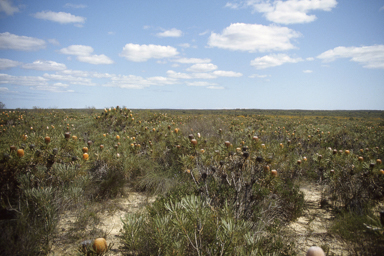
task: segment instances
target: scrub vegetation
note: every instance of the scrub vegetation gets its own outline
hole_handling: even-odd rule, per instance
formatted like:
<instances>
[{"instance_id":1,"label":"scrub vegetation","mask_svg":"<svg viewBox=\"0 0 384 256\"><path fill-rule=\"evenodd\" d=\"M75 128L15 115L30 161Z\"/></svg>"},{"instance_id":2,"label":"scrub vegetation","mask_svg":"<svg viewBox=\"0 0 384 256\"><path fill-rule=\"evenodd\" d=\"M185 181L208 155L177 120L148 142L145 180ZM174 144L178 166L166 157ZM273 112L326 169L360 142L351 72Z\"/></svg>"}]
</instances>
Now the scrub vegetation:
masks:
<instances>
[{"instance_id":1,"label":"scrub vegetation","mask_svg":"<svg viewBox=\"0 0 384 256\"><path fill-rule=\"evenodd\" d=\"M293 111L263 110L133 110L118 106L100 110L91 108L82 110L64 109L3 110L0 114L0 187L1 204L0 211L0 255L48 255L58 232L58 224L63 212L77 212L76 228L72 231L72 242L78 244L85 239L82 232L86 225L92 225L94 238L105 237L108 243L107 233L96 226L100 220L95 206L110 207L109 201L124 194L124 187L156 196L156 200L142 211L126 214L122 221L121 239L125 246L121 253L131 255L294 255L298 254L293 235L284 228L301 216L306 207L300 183L315 184L323 187L321 205L334 213L335 217L328 232L348 243L351 254L379 255L384 249L383 211L384 181L384 113L380 111ZM94 253L79 250L78 254Z\"/></svg>"}]
</instances>

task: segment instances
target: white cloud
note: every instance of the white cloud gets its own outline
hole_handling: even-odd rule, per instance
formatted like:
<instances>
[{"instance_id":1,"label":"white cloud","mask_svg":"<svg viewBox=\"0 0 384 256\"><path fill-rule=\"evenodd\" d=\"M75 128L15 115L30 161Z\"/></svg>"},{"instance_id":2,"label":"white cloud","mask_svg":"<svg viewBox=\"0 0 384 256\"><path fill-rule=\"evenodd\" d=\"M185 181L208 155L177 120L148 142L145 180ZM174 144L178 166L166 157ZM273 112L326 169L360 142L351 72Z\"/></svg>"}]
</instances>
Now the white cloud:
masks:
<instances>
[{"instance_id":1,"label":"white cloud","mask_svg":"<svg viewBox=\"0 0 384 256\"><path fill-rule=\"evenodd\" d=\"M86 62L87 63L96 65L101 64L112 64L114 63L110 58L103 54L99 55L95 55L85 56L78 56L77 59L82 62Z\"/></svg>"},{"instance_id":2,"label":"white cloud","mask_svg":"<svg viewBox=\"0 0 384 256\"><path fill-rule=\"evenodd\" d=\"M79 45L72 45L70 46L62 49L58 51L63 54L81 56L89 56L94 50L91 46Z\"/></svg>"},{"instance_id":3,"label":"white cloud","mask_svg":"<svg viewBox=\"0 0 384 256\"><path fill-rule=\"evenodd\" d=\"M104 73L92 72L91 72L79 70L73 70L65 69L67 70L62 70L55 73L57 74L43 74L45 75L43 76L49 80L59 81L63 81L68 82L72 84L77 84L91 86L96 85L96 84L92 82L91 78L112 78L117 76L113 74Z\"/></svg>"},{"instance_id":4,"label":"white cloud","mask_svg":"<svg viewBox=\"0 0 384 256\"><path fill-rule=\"evenodd\" d=\"M232 71L225 71L217 70L219 71L214 71L213 74L217 76L228 77L240 77L244 74Z\"/></svg>"},{"instance_id":5,"label":"white cloud","mask_svg":"<svg viewBox=\"0 0 384 256\"><path fill-rule=\"evenodd\" d=\"M47 85L47 79L43 77L39 76L14 76L6 74L0 74L0 84L8 84L26 86L43 86Z\"/></svg>"},{"instance_id":6,"label":"white cloud","mask_svg":"<svg viewBox=\"0 0 384 256\"><path fill-rule=\"evenodd\" d=\"M22 64L20 62L8 59L6 59L0 58L0 70L2 69L6 69L16 67Z\"/></svg>"},{"instance_id":7,"label":"white cloud","mask_svg":"<svg viewBox=\"0 0 384 256\"><path fill-rule=\"evenodd\" d=\"M37 70L44 71L55 71L64 70L66 69L66 65L61 63L59 63L52 61L38 60L31 63L30 63L22 65L22 68L27 69Z\"/></svg>"},{"instance_id":8,"label":"white cloud","mask_svg":"<svg viewBox=\"0 0 384 256\"><path fill-rule=\"evenodd\" d=\"M63 54L72 55L73 55L77 56L77 60L79 61L97 65L98 64L110 64L114 63L110 58L103 54L99 55L91 55L91 54L94 50L91 46L79 45L71 45L71 46L64 48L62 48L59 52Z\"/></svg>"},{"instance_id":9,"label":"white cloud","mask_svg":"<svg viewBox=\"0 0 384 256\"><path fill-rule=\"evenodd\" d=\"M48 42L54 45L59 45L61 44L57 41L59 40L53 39L48 39Z\"/></svg>"},{"instance_id":10,"label":"white cloud","mask_svg":"<svg viewBox=\"0 0 384 256\"><path fill-rule=\"evenodd\" d=\"M65 69L67 70L63 70L57 73L64 75L68 75L78 77L88 77L90 76L89 72L80 70L73 70Z\"/></svg>"},{"instance_id":11,"label":"white cloud","mask_svg":"<svg viewBox=\"0 0 384 256\"><path fill-rule=\"evenodd\" d=\"M220 86L209 86L206 88L211 89L226 89L224 87Z\"/></svg>"},{"instance_id":12,"label":"white cloud","mask_svg":"<svg viewBox=\"0 0 384 256\"><path fill-rule=\"evenodd\" d=\"M185 73L176 72L172 70L169 70L166 72L167 74L170 78L179 79L189 79L194 78L190 75Z\"/></svg>"},{"instance_id":13,"label":"white cloud","mask_svg":"<svg viewBox=\"0 0 384 256\"><path fill-rule=\"evenodd\" d=\"M285 54L270 54L272 55L268 55L261 57L253 59L250 64L258 69L263 69L282 65L285 63L296 63L304 60L300 59L302 58L292 58Z\"/></svg>"},{"instance_id":14,"label":"white cloud","mask_svg":"<svg viewBox=\"0 0 384 256\"><path fill-rule=\"evenodd\" d=\"M118 55L125 58L128 60L136 62L143 62L148 60L152 58L159 59L164 58L168 58L173 57L179 54L176 48L170 46L152 45L154 44L145 45L131 44L131 43L125 45L122 52Z\"/></svg>"},{"instance_id":15,"label":"white cloud","mask_svg":"<svg viewBox=\"0 0 384 256\"><path fill-rule=\"evenodd\" d=\"M70 86L68 84L64 84L59 82L60 83L49 84L51 85L39 86L32 87L29 89L36 90L47 91L57 93L69 92L70 93L75 91L73 90L67 90L66 88Z\"/></svg>"},{"instance_id":16,"label":"white cloud","mask_svg":"<svg viewBox=\"0 0 384 256\"><path fill-rule=\"evenodd\" d=\"M34 51L45 48L47 43L43 40L31 37L14 35L15 34L11 34L8 32L4 32L6 33L0 33L0 49L8 49L26 51Z\"/></svg>"},{"instance_id":17,"label":"white cloud","mask_svg":"<svg viewBox=\"0 0 384 256\"><path fill-rule=\"evenodd\" d=\"M213 79L217 78L217 75L215 75L212 73L193 73L192 76L193 78L200 79Z\"/></svg>"},{"instance_id":18,"label":"white cloud","mask_svg":"<svg viewBox=\"0 0 384 256\"><path fill-rule=\"evenodd\" d=\"M69 85L68 84L58 83L54 83L53 86L58 87L68 87Z\"/></svg>"},{"instance_id":19,"label":"white cloud","mask_svg":"<svg viewBox=\"0 0 384 256\"><path fill-rule=\"evenodd\" d=\"M81 8L85 8L88 6L83 4L78 4L66 3L64 6L64 7L71 8L79 9Z\"/></svg>"},{"instance_id":20,"label":"white cloud","mask_svg":"<svg viewBox=\"0 0 384 256\"><path fill-rule=\"evenodd\" d=\"M181 37L182 35L182 31L175 28L172 28L172 29L164 31L165 32L157 33L157 36L162 37Z\"/></svg>"},{"instance_id":21,"label":"white cloud","mask_svg":"<svg viewBox=\"0 0 384 256\"><path fill-rule=\"evenodd\" d=\"M188 43L182 43L184 44L179 44L179 46L183 48L188 48L192 46Z\"/></svg>"},{"instance_id":22,"label":"white cloud","mask_svg":"<svg viewBox=\"0 0 384 256\"><path fill-rule=\"evenodd\" d=\"M330 11L337 6L337 0L285 0L287 1L279 0L247 0L241 5L244 7L249 6L253 8L255 12L263 13L267 20L277 23L284 24L307 23L311 22L317 19L315 15L308 15L309 12L316 11ZM239 4L232 4L230 3L225 6L234 9L239 9Z\"/></svg>"},{"instance_id":23,"label":"white cloud","mask_svg":"<svg viewBox=\"0 0 384 256\"><path fill-rule=\"evenodd\" d=\"M57 84L53 84L55 85L38 86L33 87L29 88L32 90L36 90L52 92L57 93L71 93L75 91L73 90L65 90L61 85L57 86Z\"/></svg>"},{"instance_id":24,"label":"white cloud","mask_svg":"<svg viewBox=\"0 0 384 256\"><path fill-rule=\"evenodd\" d=\"M313 61L315 59L313 57L309 57L305 59L308 61Z\"/></svg>"},{"instance_id":25,"label":"white cloud","mask_svg":"<svg viewBox=\"0 0 384 256\"><path fill-rule=\"evenodd\" d=\"M74 76L70 74L61 74L63 73L49 74L45 73L43 76L44 79L52 81L63 81L68 82L71 84L93 86L97 84L93 83L91 79L89 78Z\"/></svg>"},{"instance_id":26,"label":"white cloud","mask_svg":"<svg viewBox=\"0 0 384 256\"><path fill-rule=\"evenodd\" d=\"M175 84L176 80L176 79L171 78L167 77L158 76L154 77L149 77L147 80L154 85L166 85Z\"/></svg>"},{"instance_id":27,"label":"white cloud","mask_svg":"<svg viewBox=\"0 0 384 256\"><path fill-rule=\"evenodd\" d=\"M8 15L13 15L15 13L20 11L18 7L13 6L11 1L9 0L0 0L0 12L4 12Z\"/></svg>"},{"instance_id":28,"label":"white cloud","mask_svg":"<svg viewBox=\"0 0 384 256\"><path fill-rule=\"evenodd\" d=\"M86 77L103 78L111 78L117 76L113 74L105 73L91 72L80 70L73 70L67 69L62 71L61 71L55 73L62 75L67 75L77 77Z\"/></svg>"},{"instance_id":29,"label":"white cloud","mask_svg":"<svg viewBox=\"0 0 384 256\"><path fill-rule=\"evenodd\" d=\"M213 86L218 84L215 83L211 83L204 81L196 81L194 82L187 82L186 84L189 86Z\"/></svg>"},{"instance_id":30,"label":"white cloud","mask_svg":"<svg viewBox=\"0 0 384 256\"><path fill-rule=\"evenodd\" d=\"M62 24L75 23L79 24L80 23L84 23L86 19L86 18L80 16L76 16L69 13L61 12L43 11L34 14L33 17L40 19L54 21L52 22L57 22Z\"/></svg>"},{"instance_id":31,"label":"white cloud","mask_svg":"<svg viewBox=\"0 0 384 256\"><path fill-rule=\"evenodd\" d=\"M167 73L168 77L170 77L176 79L212 79L217 78L217 76L211 73L194 73L190 74L184 73L176 72L172 70L168 70Z\"/></svg>"},{"instance_id":32,"label":"white cloud","mask_svg":"<svg viewBox=\"0 0 384 256\"><path fill-rule=\"evenodd\" d=\"M235 23L224 29L221 34L211 33L207 44L212 47L216 47L231 50L236 50L252 52L279 51L283 51L295 48L290 41L291 39L299 37L299 33L286 27L281 27L273 25L267 26L256 24Z\"/></svg>"},{"instance_id":33,"label":"white cloud","mask_svg":"<svg viewBox=\"0 0 384 256\"><path fill-rule=\"evenodd\" d=\"M0 91L1 93L5 93L9 92L9 89L6 87L0 87Z\"/></svg>"},{"instance_id":34,"label":"white cloud","mask_svg":"<svg viewBox=\"0 0 384 256\"><path fill-rule=\"evenodd\" d=\"M215 65L211 63L198 63L200 64L195 64L188 68L186 70L190 72L209 72L217 69L218 67Z\"/></svg>"},{"instance_id":35,"label":"white cloud","mask_svg":"<svg viewBox=\"0 0 384 256\"><path fill-rule=\"evenodd\" d=\"M267 78L268 76L269 75L265 75L253 74L254 75L250 75L249 78Z\"/></svg>"},{"instance_id":36,"label":"white cloud","mask_svg":"<svg viewBox=\"0 0 384 256\"><path fill-rule=\"evenodd\" d=\"M303 70L303 73L312 73L314 71L310 70Z\"/></svg>"},{"instance_id":37,"label":"white cloud","mask_svg":"<svg viewBox=\"0 0 384 256\"><path fill-rule=\"evenodd\" d=\"M103 73L93 72L91 73L92 77L99 78L111 78L116 76L117 75L107 73Z\"/></svg>"},{"instance_id":38,"label":"white cloud","mask_svg":"<svg viewBox=\"0 0 384 256\"><path fill-rule=\"evenodd\" d=\"M237 3L232 3L228 2L224 7L230 8L233 9L239 9L240 7L241 6Z\"/></svg>"},{"instance_id":39,"label":"white cloud","mask_svg":"<svg viewBox=\"0 0 384 256\"><path fill-rule=\"evenodd\" d=\"M172 70L167 70L167 75L172 78L179 79L214 79L220 77L239 77L243 75L240 73L235 72L231 71L223 71L219 70L209 73L205 72L191 73L191 74L176 72Z\"/></svg>"},{"instance_id":40,"label":"white cloud","mask_svg":"<svg viewBox=\"0 0 384 256\"><path fill-rule=\"evenodd\" d=\"M200 35L198 36L202 36L209 33L209 30L207 30L198 34Z\"/></svg>"},{"instance_id":41,"label":"white cloud","mask_svg":"<svg viewBox=\"0 0 384 256\"><path fill-rule=\"evenodd\" d=\"M208 89L224 89L224 87L219 86L218 87L216 83L211 83L204 81L196 81L194 82L187 82L186 84L189 86L206 87Z\"/></svg>"},{"instance_id":42,"label":"white cloud","mask_svg":"<svg viewBox=\"0 0 384 256\"><path fill-rule=\"evenodd\" d=\"M169 84L173 84L177 81L175 79L168 77L163 77L159 76L155 77L151 77L146 79L142 77L138 76L131 75L125 76L127 75L117 75L119 76L114 76L112 77L110 82L103 85L104 86L112 87L116 87L130 89L142 89L148 87L152 85L156 85L159 86Z\"/></svg>"},{"instance_id":43,"label":"white cloud","mask_svg":"<svg viewBox=\"0 0 384 256\"><path fill-rule=\"evenodd\" d=\"M211 62L211 59L207 59L206 57L206 59L196 58L176 58L178 59L174 59L171 61L176 62L184 64L194 64L203 63L207 63Z\"/></svg>"},{"instance_id":44,"label":"white cloud","mask_svg":"<svg viewBox=\"0 0 384 256\"><path fill-rule=\"evenodd\" d=\"M342 46L326 51L316 57L326 62L330 62L335 60L338 58L348 58L355 62L362 64L364 68L384 68L384 45L372 45L374 46L351 47L346 47Z\"/></svg>"}]
</instances>

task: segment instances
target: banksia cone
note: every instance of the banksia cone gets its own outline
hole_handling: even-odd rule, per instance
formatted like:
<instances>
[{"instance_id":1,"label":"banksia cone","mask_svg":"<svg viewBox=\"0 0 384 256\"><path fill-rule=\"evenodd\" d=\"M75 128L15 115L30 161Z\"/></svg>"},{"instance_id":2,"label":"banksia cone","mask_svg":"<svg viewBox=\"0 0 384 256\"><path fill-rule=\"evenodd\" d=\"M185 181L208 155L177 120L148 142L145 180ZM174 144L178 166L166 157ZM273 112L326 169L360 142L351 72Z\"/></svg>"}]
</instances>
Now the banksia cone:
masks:
<instances>
[{"instance_id":1,"label":"banksia cone","mask_svg":"<svg viewBox=\"0 0 384 256\"><path fill-rule=\"evenodd\" d=\"M24 150L22 149L18 149L17 152L18 157L23 157L24 155Z\"/></svg>"},{"instance_id":2,"label":"banksia cone","mask_svg":"<svg viewBox=\"0 0 384 256\"><path fill-rule=\"evenodd\" d=\"M95 239L95 240L93 244L93 248L94 250L98 255L103 253L107 251L108 248L106 240L103 238L99 238Z\"/></svg>"}]
</instances>

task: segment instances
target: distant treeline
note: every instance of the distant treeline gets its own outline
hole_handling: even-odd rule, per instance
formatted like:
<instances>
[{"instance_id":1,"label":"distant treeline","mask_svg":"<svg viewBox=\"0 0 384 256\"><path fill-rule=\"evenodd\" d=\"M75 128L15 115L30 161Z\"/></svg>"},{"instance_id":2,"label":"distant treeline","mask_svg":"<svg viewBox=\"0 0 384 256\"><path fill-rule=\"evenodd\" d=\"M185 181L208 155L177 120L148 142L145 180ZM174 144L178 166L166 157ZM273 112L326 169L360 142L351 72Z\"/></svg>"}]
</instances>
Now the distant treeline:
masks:
<instances>
[{"instance_id":1,"label":"distant treeline","mask_svg":"<svg viewBox=\"0 0 384 256\"><path fill-rule=\"evenodd\" d=\"M296 116L300 117L304 116L313 117L335 117L358 118L380 118L384 119L384 111L376 110L273 110L251 109L228 109L208 110L190 109L186 110L180 109L161 109L151 110L137 109L134 111L149 111L165 113L169 113L181 115L183 114L190 115L205 115L209 114L226 115L240 116L241 115L245 116L254 115L279 116Z\"/></svg>"},{"instance_id":2,"label":"distant treeline","mask_svg":"<svg viewBox=\"0 0 384 256\"><path fill-rule=\"evenodd\" d=\"M179 115L229 115L238 116L242 115L244 116L255 115L278 116L294 116L301 117L305 116L312 117L334 117L357 118L380 118L384 119L384 111L378 110L275 110L253 109L216 109L212 110L208 109L207 110L203 109L136 109L132 108L131 110L138 112L144 111L148 112L159 113L167 113ZM78 112L84 111L88 112L97 113L103 111L104 109L87 108L81 109L58 109L54 108L53 111ZM35 108L33 109L18 109L16 110L35 111L44 110L40 108ZM7 111L11 111L13 109L7 109Z\"/></svg>"}]
</instances>

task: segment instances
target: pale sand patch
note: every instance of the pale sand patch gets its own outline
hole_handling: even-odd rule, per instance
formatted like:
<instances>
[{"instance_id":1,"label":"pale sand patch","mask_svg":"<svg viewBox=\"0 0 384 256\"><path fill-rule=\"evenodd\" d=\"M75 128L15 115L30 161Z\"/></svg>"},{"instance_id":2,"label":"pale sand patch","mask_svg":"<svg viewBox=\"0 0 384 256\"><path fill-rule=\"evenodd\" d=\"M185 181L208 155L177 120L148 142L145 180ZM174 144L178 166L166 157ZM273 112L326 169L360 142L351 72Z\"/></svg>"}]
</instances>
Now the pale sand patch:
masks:
<instances>
[{"instance_id":1,"label":"pale sand patch","mask_svg":"<svg viewBox=\"0 0 384 256\"><path fill-rule=\"evenodd\" d=\"M104 255L122 255L123 245L121 242L120 237L123 226L121 219L128 213L136 212L142 209L147 205L155 201L155 197L148 197L143 193L126 191L123 197L114 199L109 202L108 205L109 210L102 209L98 209L97 213L97 217L100 221L97 225L96 232L94 227L87 226L84 231L85 236L84 237L73 242L71 242L70 236L70 232L77 218L75 212L68 212L62 215L58 225L58 234L52 245L52 249L50 255L76 255L78 247L82 241L98 238L96 237L91 237L93 233L106 233L107 235L106 239L108 244L113 243L112 249Z\"/></svg>"},{"instance_id":2,"label":"pale sand patch","mask_svg":"<svg viewBox=\"0 0 384 256\"><path fill-rule=\"evenodd\" d=\"M312 246L327 246L329 249L328 255L350 255L346 244L344 243L336 237L328 233L328 230L334 217L330 209L320 207L322 186L311 184L301 185L300 190L304 193L304 197L306 204L306 209L301 217L299 217L296 221L292 222L288 225L288 231L295 233L295 240L299 255L305 255L307 250Z\"/></svg>"}]
</instances>

